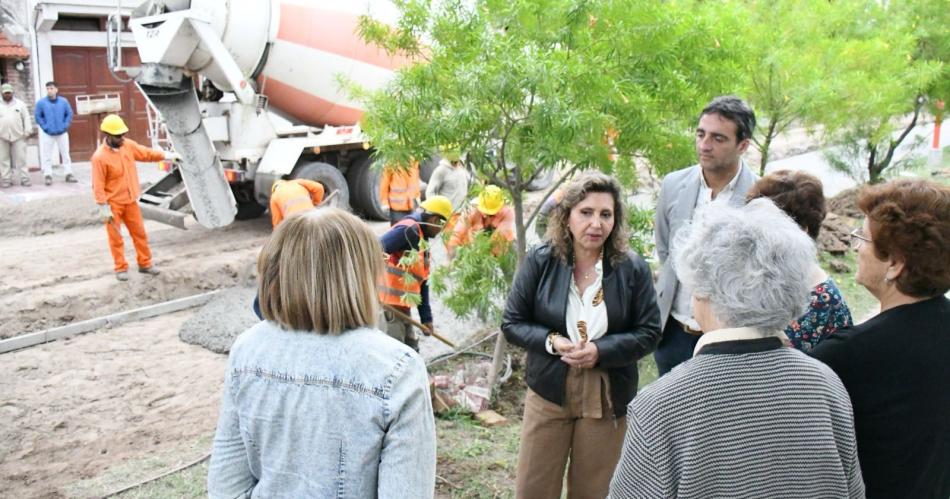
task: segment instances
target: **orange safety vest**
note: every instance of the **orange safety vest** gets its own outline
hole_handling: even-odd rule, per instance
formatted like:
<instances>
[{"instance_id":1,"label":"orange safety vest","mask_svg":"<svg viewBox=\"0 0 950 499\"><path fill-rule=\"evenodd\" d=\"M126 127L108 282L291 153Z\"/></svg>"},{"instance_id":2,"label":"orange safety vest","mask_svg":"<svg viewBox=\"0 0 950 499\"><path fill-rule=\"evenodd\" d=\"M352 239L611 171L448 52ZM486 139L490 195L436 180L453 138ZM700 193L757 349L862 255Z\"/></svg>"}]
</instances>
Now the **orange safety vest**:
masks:
<instances>
[{"instance_id":1,"label":"orange safety vest","mask_svg":"<svg viewBox=\"0 0 950 499\"><path fill-rule=\"evenodd\" d=\"M381 303L404 308L408 306L403 297L408 294L421 294L422 283L429 278L429 253L427 249L416 262L407 268L398 264L404 252L400 251L389 255L386 261L386 268L379 285L378 295ZM421 242L423 238L423 232L418 223L408 218L398 222L393 227L403 227L413 225L418 232Z\"/></svg>"},{"instance_id":2,"label":"orange safety vest","mask_svg":"<svg viewBox=\"0 0 950 499\"><path fill-rule=\"evenodd\" d=\"M305 179L296 179L289 181L283 181L276 184L272 192L270 206L272 214L272 224L275 228L285 218L293 214L309 210L322 201L324 196L324 187L318 182Z\"/></svg>"},{"instance_id":3,"label":"orange safety vest","mask_svg":"<svg viewBox=\"0 0 950 499\"><path fill-rule=\"evenodd\" d=\"M410 211L414 209L413 200L420 198L420 183L418 162L413 162L405 170L392 167L386 167L380 180L380 196L384 204L394 211Z\"/></svg>"}]
</instances>

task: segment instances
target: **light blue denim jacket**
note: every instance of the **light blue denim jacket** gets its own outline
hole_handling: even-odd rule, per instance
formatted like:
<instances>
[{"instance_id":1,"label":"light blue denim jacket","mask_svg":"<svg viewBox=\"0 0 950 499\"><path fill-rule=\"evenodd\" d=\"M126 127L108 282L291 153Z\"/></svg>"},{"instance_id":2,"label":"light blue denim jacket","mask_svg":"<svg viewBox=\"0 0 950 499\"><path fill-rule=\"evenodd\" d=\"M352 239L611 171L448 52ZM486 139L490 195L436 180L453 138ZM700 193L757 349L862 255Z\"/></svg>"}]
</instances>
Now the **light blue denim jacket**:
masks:
<instances>
[{"instance_id":1,"label":"light blue denim jacket","mask_svg":"<svg viewBox=\"0 0 950 499\"><path fill-rule=\"evenodd\" d=\"M231 349L208 477L208 491L211 498L256 497L319 498L433 498L436 458L435 428L424 361L413 350L375 329L356 329L337 336L287 331L266 320L241 334Z\"/></svg>"}]
</instances>

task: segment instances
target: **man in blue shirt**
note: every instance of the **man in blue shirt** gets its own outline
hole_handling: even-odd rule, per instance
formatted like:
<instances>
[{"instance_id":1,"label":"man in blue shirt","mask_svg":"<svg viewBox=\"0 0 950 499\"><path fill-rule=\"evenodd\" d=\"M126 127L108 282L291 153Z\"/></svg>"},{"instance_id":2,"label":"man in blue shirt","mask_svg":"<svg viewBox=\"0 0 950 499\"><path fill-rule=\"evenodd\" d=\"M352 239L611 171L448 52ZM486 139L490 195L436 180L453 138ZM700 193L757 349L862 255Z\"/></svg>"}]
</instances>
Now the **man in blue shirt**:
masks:
<instances>
[{"instance_id":1,"label":"man in blue shirt","mask_svg":"<svg viewBox=\"0 0 950 499\"><path fill-rule=\"evenodd\" d=\"M37 101L35 108L35 119L41 130L39 139L41 166L47 186L52 184L52 167L54 147L59 150L65 174L65 181L71 183L78 182L73 174L69 152L69 140L68 131L73 118L73 112L67 99L58 96L58 88L54 81L46 82L47 97Z\"/></svg>"}]
</instances>

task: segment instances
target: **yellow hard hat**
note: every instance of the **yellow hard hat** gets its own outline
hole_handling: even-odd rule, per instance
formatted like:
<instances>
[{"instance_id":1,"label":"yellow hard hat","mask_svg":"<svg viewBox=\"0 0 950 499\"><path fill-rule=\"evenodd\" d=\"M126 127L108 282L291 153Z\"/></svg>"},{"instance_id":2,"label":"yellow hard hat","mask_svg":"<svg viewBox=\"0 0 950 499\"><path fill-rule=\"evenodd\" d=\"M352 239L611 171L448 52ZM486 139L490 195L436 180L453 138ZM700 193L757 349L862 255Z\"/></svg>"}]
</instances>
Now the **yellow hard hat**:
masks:
<instances>
[{"instance_id":1,"label":"yellow hard hat","mask_svg":"<svg viewBox=\"0 0 950 499\"><path fill-rule=\"evenodd\" d=\"M435 195L428 198L420 204L421 208L428 212L436 214L448 220L453 214L451 201L447 197L439 195Z\"/></svg>"},{"instance_id":2,"label":"yellow hard hat","mask_svg":"<svg viewBox=\"0 0 950 499\"><path fill-rule=\"evenodd\" d=\"M485 187L483 191L479 195L477 203L477 209L482 213L489 216L494 215L504 207L505 202L502 190L498 186L490 185Z\"/></svg>"},{"instance_id":3,"label":"yellow hard hat","mask_svg":"<svg viewBox=\"0 0 950 499\"><path fill-rule=\"evenodd\" d=\"M109 114L101 121L100 130L105 133L116 136L118 135L122 135L130 131L122 119L122 118L115 114Z\"/></svg>"}]
</instances>

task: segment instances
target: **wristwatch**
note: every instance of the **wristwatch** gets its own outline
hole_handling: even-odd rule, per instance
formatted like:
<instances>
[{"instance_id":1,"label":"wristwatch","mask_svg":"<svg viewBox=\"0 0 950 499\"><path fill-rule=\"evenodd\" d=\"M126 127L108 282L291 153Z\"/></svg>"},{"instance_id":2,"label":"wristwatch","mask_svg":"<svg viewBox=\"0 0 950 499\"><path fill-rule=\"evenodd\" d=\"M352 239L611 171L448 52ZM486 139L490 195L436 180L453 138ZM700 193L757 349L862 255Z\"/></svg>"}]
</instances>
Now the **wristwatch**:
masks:
<instances>
[{"instance_id":1,"label":"wristwatch","mask_svg":"<svg viewBox=\"0 0 950 499\"><path fill-rule=\"evenodd\" d=\"M559 355L559 353L554 347L553 340L560 335L557 331L551 330L546 338L546 348L548 352L554 355Z\"/></svg>"}]
</instances>

